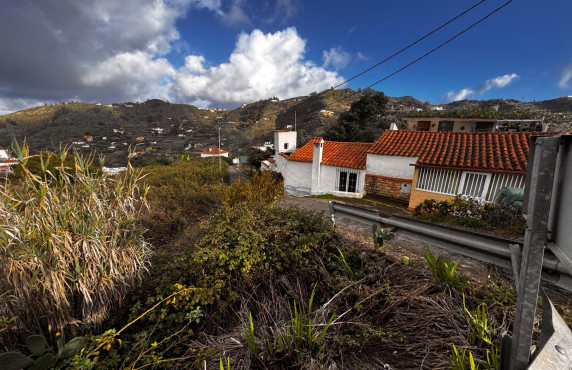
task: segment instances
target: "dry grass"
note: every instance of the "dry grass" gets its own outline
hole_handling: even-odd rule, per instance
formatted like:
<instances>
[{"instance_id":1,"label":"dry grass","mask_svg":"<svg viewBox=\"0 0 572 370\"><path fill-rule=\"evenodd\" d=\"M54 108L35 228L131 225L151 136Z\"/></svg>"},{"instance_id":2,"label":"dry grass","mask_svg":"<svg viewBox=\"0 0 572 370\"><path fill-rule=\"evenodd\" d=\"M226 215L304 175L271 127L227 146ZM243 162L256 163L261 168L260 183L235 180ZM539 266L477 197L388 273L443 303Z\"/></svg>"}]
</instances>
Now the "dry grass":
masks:
<instances>
[{"instance_id":1,"label":"dry grass","mask_svg":"<svg viewBox=\"0 0 572 370\"><path fill-rule=\"evenodd\" d=\"M41 174L34 174L23 165L23 180L17 184L4 184L0 188L0 316L9 317L18 316L19 326L28 331L60 330L70 324L84 323L99 324L106 318L110 307L122 297L126 291L146 270L150 249L142 236L144 231L138 224L136 218L143 205L146 189L140 189L138 183L140 175L131 169L120 176L111 178L93 171L92 160L75 156L73 169L63 166L67 154L64 150L57 158L61 164L55 167L47 164L56 158L56 154L48 154L43 161ZM25 149L22 158L27 154Z\"/></svg>"}]
</instances>

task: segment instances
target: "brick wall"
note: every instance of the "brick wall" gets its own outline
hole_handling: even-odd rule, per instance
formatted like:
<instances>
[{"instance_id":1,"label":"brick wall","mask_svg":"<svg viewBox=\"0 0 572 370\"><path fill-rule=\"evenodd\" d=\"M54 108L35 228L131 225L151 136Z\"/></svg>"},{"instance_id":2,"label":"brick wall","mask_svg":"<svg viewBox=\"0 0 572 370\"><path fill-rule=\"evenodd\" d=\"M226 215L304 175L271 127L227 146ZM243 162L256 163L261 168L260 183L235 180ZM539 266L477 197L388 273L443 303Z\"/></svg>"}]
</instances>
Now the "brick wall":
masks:
<instances>
[{"instance_id":1,"label":"brick wall","mask_svg":"<svg viewBox=\"0 0 572 370\"><path fill-rule=\"evenodd\" d=\"M404 183L411 184L412 180L404 179L399 179L380 176L367 174L366 176L364 189L367 194L386 197L407 203L409 201L410 193L401 193L401 185Z\"/></svg>"},{"instance_id":2,"label":"brick wall","mask_svg":"<svg viewBox=\"0 0 572 370\"><path fill-rule=\"evenodd\" d=\"M420 170L416 167L414 174L411 192L411 195L409 199L409 204L408 208L411 209L415 208L418 204L422 202L426 199L434 199L438 201L449 200L454 198L454 196L430 192L416 189L417 178Z\"/></svg>"}]
</instances>

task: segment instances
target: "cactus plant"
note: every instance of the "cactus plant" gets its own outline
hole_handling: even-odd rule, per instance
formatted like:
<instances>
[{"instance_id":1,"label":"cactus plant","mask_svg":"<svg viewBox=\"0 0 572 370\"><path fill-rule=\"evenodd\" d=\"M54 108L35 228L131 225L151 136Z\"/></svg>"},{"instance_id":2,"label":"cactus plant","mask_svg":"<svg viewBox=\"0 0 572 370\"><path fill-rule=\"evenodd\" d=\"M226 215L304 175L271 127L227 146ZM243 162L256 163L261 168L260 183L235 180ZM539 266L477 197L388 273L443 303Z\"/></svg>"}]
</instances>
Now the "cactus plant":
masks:
<instances>
[{"instance_id":1,"label":"cactus plant","mask_svg":"<svg viewBox=\"0 0 572 370\"><path fill-rule=\"evenodd\" d=\"M384 242L392 239L395 237L394 228L384 228L378 227L378 225L373 223L372 228L373 237L374 245L375 249L384 247L383 246Z\"/></svg>"}]
</instances>

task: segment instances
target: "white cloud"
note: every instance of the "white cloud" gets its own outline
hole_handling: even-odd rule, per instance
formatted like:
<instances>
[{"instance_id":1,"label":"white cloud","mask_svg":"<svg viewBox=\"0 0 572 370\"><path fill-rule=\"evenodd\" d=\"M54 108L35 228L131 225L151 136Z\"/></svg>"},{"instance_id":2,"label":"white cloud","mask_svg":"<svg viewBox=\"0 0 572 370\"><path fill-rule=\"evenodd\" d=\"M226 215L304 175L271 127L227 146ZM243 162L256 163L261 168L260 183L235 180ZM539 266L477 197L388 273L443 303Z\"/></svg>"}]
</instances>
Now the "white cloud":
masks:
<instances>
[{"instance_id":1,"label":"white cloud","mask_svg":"<svg viewBox=\"0 0 572 370\"><path fill-rule=\"evenodd\" d=\"M450 91L445 94L443 98L443 102L449 102L466 99L484 94L484 93L493 88L501 88L506 86L519 77L517 74L513 73L500 76L487 80L483 83L479 85L476 89L466 88L462 89L458 91Z\"/></svg>"},{"instance_id":2,"label":"white cloud","mask_svg":"<svg viewBox=\"0 0 572 370\"><path fill-rule=\"evenodd\" d=\"M266 34L259 30L255 30L249 34L241 34L230 57L229 62L207 68L204 65L205 59L200 56L187 56L185 66L178 71L171 92L177 100L214 104L227 105L253 101L274 96L282 98L307 94L313 91L320 91L344 81L336 72L330 71L304 60L305 42L293 27L285 30Z\"/></svg>"},{"instance_id":3,"label":"white cloud","mask_svg":"<svg viewBox=\"0 0 572 370\"><path fill-rule=\"evenodd\" d=\"M370 59L368 56L360 52L357 53L357 58L360 60L366 61Z\"/></svg>"},{"instance_id":4,"label":"white cloud","mask_svg":"<svg viewBox=\"0 0 572 370\"><path fill-rule=\"evenodd\" d=\"M11 113L31 107L37 106L41 105L45 103L52 103L50 102L45 102L33 99L9 98L0 98L0 115L3 115Z\"/></svg>"},{"instance_id":5,"label":"white cloud","mask_svg":"<svg viewBox=\"0 0 572 370\"><path fill-rule=\"evenodd\" d=\"M221 14L222 20L228 25L251 25L251 20L246 14L241 7L236 4L233 4L228 12Z\"/></svg>"},{"instance_id":6,"label":"white cloud","mask_svg":"<svg viewBox=\"0 0 572 370\"><path fill-rule=\"evenodd\" d=\"M565 89L570 87L569 82L572 78L572 61L571 63L564 67L559 81L558 84L560 88Z\"/></svg>"},{"instance_id":7,"label":"white cloud","mask_svg":"<svg viewBox=\"0 0 572 370\"><path fill-rule=\"evenodd\" d=\"M328 50L323 50L323 63L322 67L327 69L330 65L337 70L345 68L351 60L350 54L342 49L340 45L336 47L333 47Z\"/></svg>"},{"instance_id":8,"label":"white cloud","mask_svg":"<svg viewBox=\"0 0 572 370\"><path fill-rule=\"evenodd\" d=\"M305 59L306 43L293 28L266 34L258 30L239 36L228 62L213 66L208 63L206 55L186 55L184 67L175 67L167 58L175 50L181 55L193 49L182 40L177 27L177 21L185 17L188 12L198 8L208 10L221 20L236 24L250 22L245 11L254 6L243 0L166 0L100 0L79 3L75 0L60 0L53 2L38 0L0 0L0 33L19 37L0 37L0 48L3 52L0 62L0 112L9 112L50 101L67 101L69 96L78 96L79 100L107 102L137 100L156 97L176 101L195 103L204 106L208 104L235 105L273 96L288 97L324 90L344 80L334 71L327 71L326 67L339 68L348 63L344 60L346 53L339 48L328 51L326 65L321 67ZM280 0L269 5L265 12L281 11L284 17L290 17L296 13L296 0Z\"/></svg>"},{"instance_id":9,"label":"white cloud","mask_svg":"<svg viewBox=\"0 0 572 370\"><path fill-rule=\"evenodd\" d=\"M176 71L167 60L163 58L155 59L149 54L139 51L129 52L120 53L90 68L86 72L82 80L86 86L98 88L105 87L109 88L112 87L117 91L121 91L125 95L136 97L147 97L153 94L156 96L164 96L166 93L167 86L174 75Z\"/></svg>"}]
</instances>

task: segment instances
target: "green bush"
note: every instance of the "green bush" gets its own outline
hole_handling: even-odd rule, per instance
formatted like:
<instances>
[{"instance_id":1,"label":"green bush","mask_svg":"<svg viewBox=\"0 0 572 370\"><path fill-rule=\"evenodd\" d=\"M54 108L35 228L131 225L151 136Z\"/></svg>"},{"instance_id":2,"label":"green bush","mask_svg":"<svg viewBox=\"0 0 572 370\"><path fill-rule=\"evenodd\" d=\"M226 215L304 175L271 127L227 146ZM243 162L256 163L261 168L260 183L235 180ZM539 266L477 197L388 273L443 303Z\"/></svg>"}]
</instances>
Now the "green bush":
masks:
<instances>
[{"instance_id":1,"label":"green bush","mask_svg":"<svg viewBox=\"0 0 572 370\"><path fill-rule=\"evenodd\" d=\"M142 216L148 230L146 237L156 242L164 242L176 240L178 236L186 232L197 224L198 220L212 213L220 205L225 193L224 174L227 168L225 163L222 173L219 169L218 161L210 158L198 160L176 162L169 165L155 165L142 168L142 172L145 176L144 181L146 185L150 187L148 195L149 211Z\"/></svg>"},{"instance_id":2,"label":"green bush","mask_svg":"<svg viewBox=\"0 0 572 370\"><path fill-rule=\"evenodd\" d=\"M478 228L487 228L502 229L509 232L520 233L524 232L525 226L525 221L518 208L513 206L507 207L503 207L489 203L480 204L477 200L465 197L458 194L455 198L439 202L433 199L426 199L414 208L414 214L417 218L433 222L445 222L467 227Z\"/></svg>"}]
</instances>

